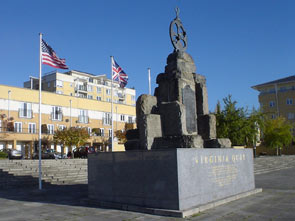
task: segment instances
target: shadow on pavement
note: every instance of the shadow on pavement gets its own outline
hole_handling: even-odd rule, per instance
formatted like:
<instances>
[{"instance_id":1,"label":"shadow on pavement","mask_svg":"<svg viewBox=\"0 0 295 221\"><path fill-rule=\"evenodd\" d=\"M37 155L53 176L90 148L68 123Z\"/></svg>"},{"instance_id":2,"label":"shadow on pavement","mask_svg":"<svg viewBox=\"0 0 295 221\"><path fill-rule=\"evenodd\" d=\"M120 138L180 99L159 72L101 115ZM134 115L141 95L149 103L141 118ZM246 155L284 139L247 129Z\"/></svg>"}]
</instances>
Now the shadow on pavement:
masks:
<instances>
[{"instance_id":1,"label":"shadow on pavement","mask_svg":"<svg viewBox=\"0 0 295 221\"><path fill-rule=\"evenodd\" d=\"M30 186L11 188L0 189L0 198L12 200L32 202L47 203L76 206L88 206L86 202L88 191L88 184L63 185L43 184L42 190L39 190L37 181L36 185Z\"/></svg>"}]
</instances>

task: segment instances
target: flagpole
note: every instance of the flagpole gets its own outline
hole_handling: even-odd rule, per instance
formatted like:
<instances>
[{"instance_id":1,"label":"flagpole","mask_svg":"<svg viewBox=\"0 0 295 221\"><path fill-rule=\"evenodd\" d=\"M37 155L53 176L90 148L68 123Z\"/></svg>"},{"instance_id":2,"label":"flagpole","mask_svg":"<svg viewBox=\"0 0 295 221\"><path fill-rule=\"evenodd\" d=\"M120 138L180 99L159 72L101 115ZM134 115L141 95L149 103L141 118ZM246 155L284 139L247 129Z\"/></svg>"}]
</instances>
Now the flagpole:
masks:
<instances>
[{"instance_id":1,"label":"flagpole","mask_svg":"<svg viewBox=\"0 0 295 221\"><path fill-rule=\"evenodd\" d=\"M41 98L42 82L42 47L42 33L40 33L40 41L39 58L39 190L42 190L42 173L41 156L41 104L42 96Z\"/></svg>"},{"instance_id":2,"label":"flagpole","mask_svg":"<svg viewBox=\"0 0 295 221\"><path fill-rule=\"evenodd\" d=\"M151 70L152 69L148 68L148 77L149 91L149 95L151 95Z\"/></svg>"},{"instance_id":3,"label":"flagpole","mask_svg":"<svg viewBox=\"0 0 295 221\"><path fill-rule=\"evenodd\" d=\"M113 66L113 56L111 56L111 142L112 152L114 148L113 144L114 146L113 137L113 70L112 72Z\"/></svg>"}]
</instances>

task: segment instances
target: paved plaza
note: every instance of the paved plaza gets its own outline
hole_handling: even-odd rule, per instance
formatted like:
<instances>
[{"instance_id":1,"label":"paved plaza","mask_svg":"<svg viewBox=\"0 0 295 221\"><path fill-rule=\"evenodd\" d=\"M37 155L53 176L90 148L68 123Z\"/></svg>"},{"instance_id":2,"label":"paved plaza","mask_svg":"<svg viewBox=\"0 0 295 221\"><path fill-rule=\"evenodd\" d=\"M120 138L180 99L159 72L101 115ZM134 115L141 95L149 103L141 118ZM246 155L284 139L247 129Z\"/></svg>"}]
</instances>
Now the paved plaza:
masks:
<instances>
[{"instance_id":1,"label":"paved plaza","mask_svg":"<svg viewBox=\"0 0 295 221\"><path fill-rule=\"evenodd\" d=\"M257 188L263 188L263 192L208 210L185 219L158 216L133 212L110 209L90 207L87 203L87 185L70 185L66 186L52 185L46 186L43 191L39 192L36 188L16 189L0 190L0 220L10 221L37 220L48 220L61 221L70 220L76 221L81 220L85 221L90 220L171 220L227 220L283 220L295 220L295 156L282 156L280 157L261 157L255 159L255 179Z\"/></svg>"}]
</instances>

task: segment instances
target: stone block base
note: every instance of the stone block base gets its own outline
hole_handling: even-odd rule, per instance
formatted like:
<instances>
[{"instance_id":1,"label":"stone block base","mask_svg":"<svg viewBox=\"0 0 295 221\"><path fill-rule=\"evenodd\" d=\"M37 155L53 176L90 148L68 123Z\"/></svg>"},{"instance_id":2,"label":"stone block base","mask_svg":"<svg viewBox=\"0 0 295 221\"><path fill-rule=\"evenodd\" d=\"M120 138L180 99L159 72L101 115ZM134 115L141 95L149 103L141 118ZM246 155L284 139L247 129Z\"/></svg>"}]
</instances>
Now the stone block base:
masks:
<instances>
[{"instance_id":1,"label":"stone block base","mask_svg":"<svg viewBox=\"0 0 295 221\"><path fill-rule=\"evenodd\" d=\"M180 148L178 149L157 150L143 151L137 150L126 152L110 152L91 154L88 159L88 197L92 200L98 202L112 203L143 207L172 210L185 210L236 195L250 191L255 189L253 166L253 154L251 149L224 149L220 148L216 149L212 148L205 149L193 148Z\"/></svg>"},{"instance_id":2,"label":"stone block base","mask_svg":"<svg viewBox=\"0 0 295 221\"><path fill-rule=\"evenodd\" d=\"M156 149L173 148L177 147L178 148L203 148L203 140L201 136L197 135L183 135L181 136L172 136L166 137L154 138L154 143L152 147L152 149Z\"/></svg>"},{"instance_id":3,"label":"stone block base","mask_svg":"<svg viewBox=\"0 0 295 221\"><path fill-rule=\"evenodd\" d=\"M204 143L204 148L231 148L231 141L227 138L216 138L218 139L213 139L205 140Z\"/></svg>"}]
</instances>

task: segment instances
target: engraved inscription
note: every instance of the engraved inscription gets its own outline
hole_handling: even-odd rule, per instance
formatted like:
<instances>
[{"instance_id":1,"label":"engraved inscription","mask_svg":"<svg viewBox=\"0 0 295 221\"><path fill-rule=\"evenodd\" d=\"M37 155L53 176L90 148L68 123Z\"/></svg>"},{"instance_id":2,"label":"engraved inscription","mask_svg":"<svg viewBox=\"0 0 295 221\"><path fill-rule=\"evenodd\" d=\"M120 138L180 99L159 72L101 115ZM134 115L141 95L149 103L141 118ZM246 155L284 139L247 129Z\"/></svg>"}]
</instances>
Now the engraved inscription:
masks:
<instances>
[{"instance_id":1,"label":"engraved inscription","mask_svg":"<svg viewBox=\"0 0 295 221\"><path fill-rule=\"evenodd\" d=\"M209 176L213 182L215 182L218 186L223 187L223 186L231 184L237 177L237 171L238 171L235 165L234 165L228 164L230 165L224 165L212 166L211 170L211 174L209 174Z\"/></svg>"},{"instance_id":2,"label":"engraved inscription","mask_svg":"<svg viewBox=\"0 0 295 221\"><path fill-rule=\"evenodd\" d=\"M237 178L238 174L237 164L241 162L246 160L246 155L244 154L234 154L232 155L199 155L194 158L193 159L195 163L201 166L202 165L208 167L208 176L211 181L221 187L232 184Z\"/></svg>"}]
</instances>

